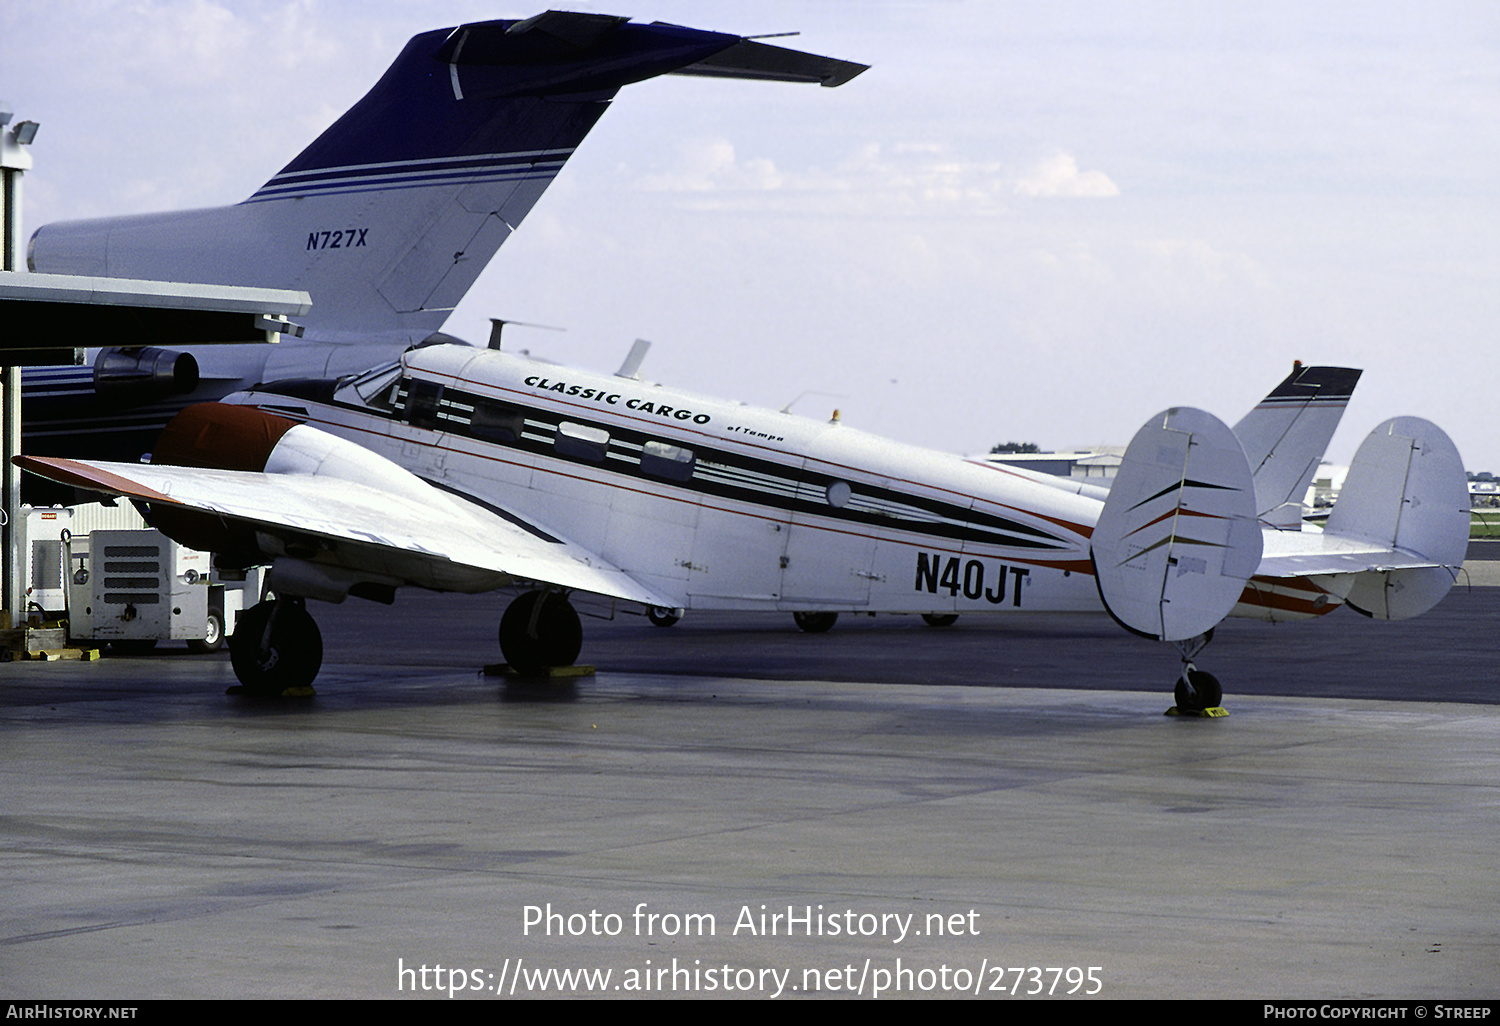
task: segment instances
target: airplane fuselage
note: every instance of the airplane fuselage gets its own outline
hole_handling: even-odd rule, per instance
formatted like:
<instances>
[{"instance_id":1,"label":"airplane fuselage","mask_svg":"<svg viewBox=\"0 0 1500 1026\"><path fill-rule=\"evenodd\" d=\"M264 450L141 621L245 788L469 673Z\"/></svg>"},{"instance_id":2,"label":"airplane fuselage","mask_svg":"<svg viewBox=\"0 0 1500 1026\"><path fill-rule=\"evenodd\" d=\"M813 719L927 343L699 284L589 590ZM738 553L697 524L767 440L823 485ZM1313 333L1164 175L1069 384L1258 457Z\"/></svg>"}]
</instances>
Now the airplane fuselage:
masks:
<instances>
[{"instance_id":1,"label":"airplane fuselage","mask_svg":"<svg viewBox=\"0 0 1500 1026\"><path fill-rule=\"evenodd\" d=\"M159 438L151 466L26 456L21 466L59 483L142 501L169 537L216 554L230 567L268 561L269 598L246 613L230 641L236 675L254 692L310 685L321 661L321 642L305 600L391 599L399 586L476 592L520 585L499 623L500 649L515 672L530 676L576 663L583 638L572 592L648 607L657 623L690 609L787 610L805 630L825 630L838 612L922 613L931 618L986 613L1107 611L1125 629L1177 645L1185 665L1174 691L1178 709L1202 712L1219 704L1219 682L1190 662L1224 616L1294 619L1324 615L1346 602L1380 620L1417 616L1445 595L1463 555L1468 519L1462 461L1442 430L1417 418L1392 418L1372 431L1356 456L1344 494L1322 531L1286 532L1259 522L1256 480L1238 434L1205 410L1176 406L1153 416L1135 433L1110 490L910 446L828 423L468 346L441 344L404 352L400 360L349 377L282 380L184 411ZM1246 420L1286 420L1292 450L1301 447L1299 412L1277 409Z\"/></svg>"},{"instance_id":2,"label":"airplane fuselage","mask_svg":"<svg viewBox=\"0 0 1500 1026\"><path fill-rule=\"evenodd\" d=\"M686 610L710 608L951 613L1100 610L1089 558L1089 534L1102 503L1068 491L1064 481L889 441L839 424L707 398L625 378L593 374L503 353L439 345L407 354L401 374L368 398L328 382L286 383L230 399L289 416L372 449L435 485L473 499L593 551Z\"/></svg>"}]
</instances>

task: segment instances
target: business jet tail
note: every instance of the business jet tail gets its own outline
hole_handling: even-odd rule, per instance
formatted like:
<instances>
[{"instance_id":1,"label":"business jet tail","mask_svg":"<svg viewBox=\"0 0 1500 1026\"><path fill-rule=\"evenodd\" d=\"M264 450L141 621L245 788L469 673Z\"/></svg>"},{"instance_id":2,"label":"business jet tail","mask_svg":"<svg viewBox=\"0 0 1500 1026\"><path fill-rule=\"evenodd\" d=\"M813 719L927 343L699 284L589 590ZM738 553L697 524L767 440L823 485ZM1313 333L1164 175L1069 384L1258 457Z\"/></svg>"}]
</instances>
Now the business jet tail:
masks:
<instances>
[{"instance_id":1,"label":"business jet tail","mask_svg":"<svg viewBox=\"0 0 1500 1026\"><path fill-rule=\"evenodd\" d=\"M266 184L240 204L212 209L60 223L44 226L33 235L29 261L35 271L305 289L314 301L304 322L309 337L419 341L438 329L506 238L520 224L622 86L667 73L841 84L866 68L725 34L595 14L550 12L522 21L492 21L430 31L413 38L370 92Z\"/></svg>"}]
</instances>

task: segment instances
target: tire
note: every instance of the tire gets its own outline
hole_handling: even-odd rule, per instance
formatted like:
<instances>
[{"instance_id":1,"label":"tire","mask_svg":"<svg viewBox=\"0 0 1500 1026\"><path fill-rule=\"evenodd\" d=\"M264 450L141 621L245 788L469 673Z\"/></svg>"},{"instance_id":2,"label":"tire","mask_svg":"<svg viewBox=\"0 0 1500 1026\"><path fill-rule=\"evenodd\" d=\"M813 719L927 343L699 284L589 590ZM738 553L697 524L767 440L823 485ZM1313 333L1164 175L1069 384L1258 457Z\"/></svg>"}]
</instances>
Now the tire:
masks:
<instances>
[{"instance_id":1,"label":"tire","mask_svg":"<svg viewBox=\"0 0 1500 1026\"><path fill-rule=\"evenodd\" d=\"M197 653L211 653L219 651L223 648L225 642L224 625L224 615L222 610L210 609L208 614L204 639L190 640L186 644L190 651Z\"/></svg>"},{"instance_id":2,"label":"tire","mask_svg":"<svg viewBox=\"0 0 1500 1026\"><path fill-rule=\"evenodd\" d=\"M647 616L651 623L655 626L664 628L673 626L681 620L681 615L673 608L658 606L648 607Z\"/></svg>"},{"instance_id":3,"label":"tire","mask_svg":"<svg viewBox=\"0 0 1500 1026\"><path fill-rule=\"evenodd\" d=\"M928 626L936 628L943 628L951 626L958 620L958 614L922 614L922 618Z\"/></svg>"},{"instance_id":4,"label":"tire","mask_svg":"<svg viewBox=\"0 0 1500 1026\"><path fill-rule=\"evenodd\" d=\"M286 689L310 686L320 669L323 652L321 633L300 599L261 602L243 613L229 642L232 664L236 675L247 692L258 694L278 694ZM275 618L267 644L262 649L262 641L274 612Z\"/></svg>"},{"instance_id":5,"label":"tire","mask_svg":"<svg viewBox=\"0 0 1500 1026\"><path fill-rule=\"evenodd\" d=\"M838 616L837 612L793 612L794 621L799 629L806 633L824 633L830 630L836 623Z\"/></svg>"},{"instance_id":6,"label":"tire","mask_svg":"<svg viewBox=\"0 0 1500 1026\"><path fill-rule=\"evenodd\" d=\"M498 632L501 651L506 661L515 672L522 676L539 676L552 667L572 666L576 661L582 646L582 629L578 614L565 597L554 593L532 591L520 596L508 606L501 619ZM530 631L533 612L539 603L534 636Z\"/></svg>"},{"instance_id":7,"label":"tire","mask_svg":"<svg viewBox=\"0 0 1500 1026\"><path fill-rule=\"evenodd\" d=\"M1186 672L1187 681L1180 677L1173 692L1178 709L1190 712L1198 712L1219 706L1222 701L1222 688L1214 675L1194 669Z\"/></svg>"}]
</instances>

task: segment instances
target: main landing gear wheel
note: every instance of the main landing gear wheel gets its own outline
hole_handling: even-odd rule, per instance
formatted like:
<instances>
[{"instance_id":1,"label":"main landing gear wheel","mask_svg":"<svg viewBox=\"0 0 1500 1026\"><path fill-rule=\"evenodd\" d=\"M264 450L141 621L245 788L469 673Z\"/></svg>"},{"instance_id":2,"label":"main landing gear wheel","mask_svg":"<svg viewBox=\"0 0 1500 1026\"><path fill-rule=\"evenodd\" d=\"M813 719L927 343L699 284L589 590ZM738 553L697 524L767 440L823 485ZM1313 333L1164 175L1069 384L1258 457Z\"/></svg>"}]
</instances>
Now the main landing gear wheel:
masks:
<instances>
[{"instance_id":1,"label":"main landing gear wheel","mask_svg":"<svg viewBox=\"0 0 1500 1026\"><path fill-rule=\"evenodd\" d=\"M320 669L323 653L321 634L313 618L306 610L304 601L300 598L288 597L259 603L242 614L229 643L232 666L245 691L256 694L279 694L288 689L309 687Z\"/></svg>"},{"instance_id":2,"label":"main landing gear wheel","mask_svg":"<svg viewBox=\"0 0 1500 1026\"><path fill-rule=\"evenodd\" d=\"M681 619L681 612L671 607L654 606L648 608L647 615L650 622L657 627L672 627Z\"/></svg>"},{"instance_id":3,"label":"main landing gear wheel","mask_svg":"<svg viewBox=\"0 0 1500 1026\"><path fill-rule=\"evenodd\" d=\"M555 592L533 591L521 595L508 606L499 624L499 644L506 661L515 672L523 676L538 676L550 668L574 665L581 650L582 630L579 616L565 596Z\"/></svg>"},{"instance_id":4,"label":"main landing gear wheel","mask_svg":"<svg viewBox=\"0 0 1500 1026\"><path fill-rule=\"evenodd\" d=\"M942 628L952 626L958 619L958 614L922 614L922 618L928 626L936 628Z\"/></svg>"},{"instance_id":5,"label":"main landing gear wheel","mask_svg":"<svg viewBox=\"0 0 1500 1026\"><path fill-rule=\"evenodd\" d=\"M833 627L839 615L835 612L793 612L794 621L799 629L807 633L825 633Z\"/></svg>"},{"instance_id":6,"label":"main landing gear wheel","mask_svg":"<svg viewBox=\"0 0 1500 1026\"><path fill-rule=\"evenodd\" d=\"M1186 712L1201 712L1207 709L1218 707L1222 701L1222 689L1220 683L1212 674L1198 670L1189 665L1176 683L1174 693L1177 709Z\"/></svg>"}]
</instances>

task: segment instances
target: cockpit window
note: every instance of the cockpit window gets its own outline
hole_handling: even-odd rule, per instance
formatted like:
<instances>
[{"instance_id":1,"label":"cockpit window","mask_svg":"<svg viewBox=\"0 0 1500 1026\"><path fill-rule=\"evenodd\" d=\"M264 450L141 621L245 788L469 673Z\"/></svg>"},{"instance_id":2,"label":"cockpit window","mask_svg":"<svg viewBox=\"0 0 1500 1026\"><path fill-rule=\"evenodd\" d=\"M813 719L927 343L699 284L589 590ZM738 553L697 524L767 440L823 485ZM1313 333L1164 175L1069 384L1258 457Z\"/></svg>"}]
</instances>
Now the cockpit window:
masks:
<instances>
[{"instance_id":1,"label":"cockpit window","mask_svg":"<svg viewBox=\"0 0 1500 1026\"><path fill-rule=\"evenodd\" d=\"M396 386L401 377L402 369L400 361L393 361L358 375L348 381L346 387L353 391L359 402L369 406L384 409L391 409L395 401Z\"/></svg>"},{"instance_id":2,"label":"cockpit window","mask_svg":"<svg viewBox=\"0 0 1500 1026\"><path fill-rule=\"evenodd\" d=\"M433 428L438 426L441 399L444 386L438 383L419 379L407 379L403 382L405 394L404 417L412 426L422 428Z\"/></svg>"}]
</instances>

